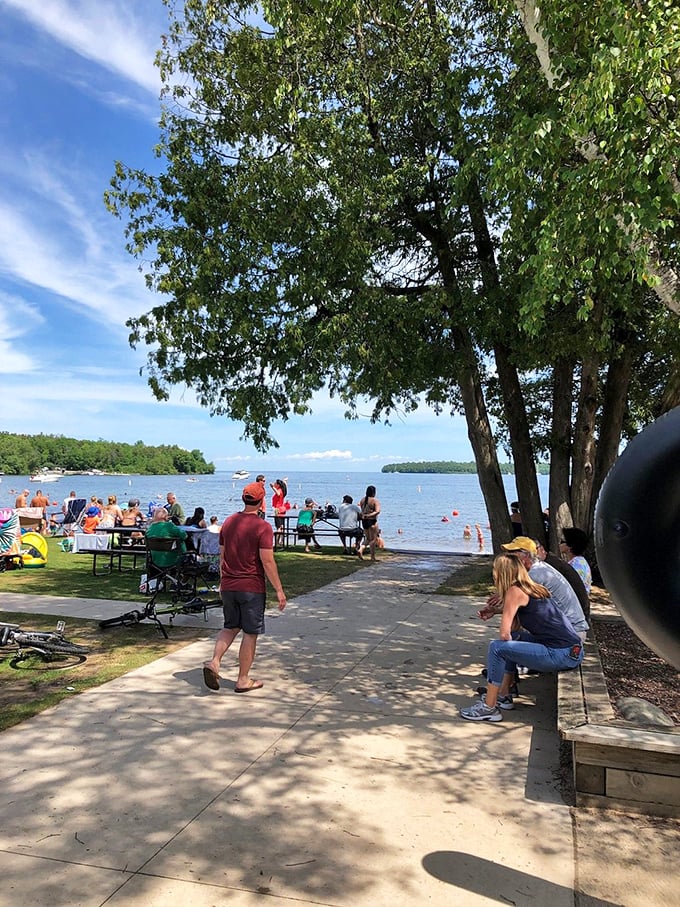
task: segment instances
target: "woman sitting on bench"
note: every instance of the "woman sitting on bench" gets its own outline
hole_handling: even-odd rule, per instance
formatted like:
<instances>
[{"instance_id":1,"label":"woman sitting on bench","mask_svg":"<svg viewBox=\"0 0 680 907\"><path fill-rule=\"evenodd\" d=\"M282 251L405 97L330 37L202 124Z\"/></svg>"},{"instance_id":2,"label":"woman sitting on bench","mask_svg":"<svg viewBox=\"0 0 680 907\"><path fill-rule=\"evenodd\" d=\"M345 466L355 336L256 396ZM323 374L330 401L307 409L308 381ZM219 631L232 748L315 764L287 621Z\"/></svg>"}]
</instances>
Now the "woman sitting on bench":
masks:
<instances>
[{"instance_id":1,"label":"woman sitting on bench","mask_svg":"<svg viewBox=\"0 0 680 907\"><path fill-rule=\"evenodd\" d=\"M510 553L498 555L494 560L493 577L498 594L503 604L499 638L489 643L487 663L487 691L477 703L460 711L461 717L476 721L502 721L502 711L515 708L509 692L510 686L514 681L516 666L520 664L540 672L558 672L577 668L583 660L584 651L581 638L569 621L554 603L547 588L534 582L518 557Z\"/></svg>"}]
</instances>

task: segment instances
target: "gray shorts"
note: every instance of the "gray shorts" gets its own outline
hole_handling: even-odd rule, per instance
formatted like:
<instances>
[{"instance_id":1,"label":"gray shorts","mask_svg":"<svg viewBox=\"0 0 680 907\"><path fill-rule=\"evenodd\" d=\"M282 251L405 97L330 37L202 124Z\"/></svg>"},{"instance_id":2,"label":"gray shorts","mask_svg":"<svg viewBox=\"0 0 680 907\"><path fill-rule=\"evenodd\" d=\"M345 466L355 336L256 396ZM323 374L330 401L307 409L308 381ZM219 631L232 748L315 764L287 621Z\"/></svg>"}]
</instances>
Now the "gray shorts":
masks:
<instances>
[{"instance_id":1,"label":"gray shorts","mask_svg":"<svg viewBox=\"0 0 680 907\"><path fill-rule=\"evenodd\" d=\"M221 590L221 599L223 604L224 624L224 629L242 629L244 633L252 635L259 635L265 632L264 614L265 610L265 592L243 592L228 590Z\"/></svg>"}]
</instances>

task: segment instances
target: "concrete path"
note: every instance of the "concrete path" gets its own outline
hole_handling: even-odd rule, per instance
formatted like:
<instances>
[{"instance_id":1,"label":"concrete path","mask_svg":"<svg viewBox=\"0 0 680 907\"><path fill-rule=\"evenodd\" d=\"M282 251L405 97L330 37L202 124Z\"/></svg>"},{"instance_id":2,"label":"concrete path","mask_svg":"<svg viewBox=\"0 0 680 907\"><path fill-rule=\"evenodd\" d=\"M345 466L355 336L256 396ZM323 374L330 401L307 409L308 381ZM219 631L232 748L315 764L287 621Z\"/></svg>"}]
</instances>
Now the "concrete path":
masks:
<instances>
[{"instance_id":1,"label":"concrete path","mask_svg":"<svg viewBox=\"0 0 680 907\"><path fill-rule=\"evenodd\" d=\"M554 678L543 676L525 680L517 708L494 725L463 722L457 709L473 700L492 627L476 619L477 600L435 595L438 584L461 561L453 557L402 554L291 602L283 615L270 611L253 674L265 682L264 689L244 696L232 693L237 653L225 656L222 689L216 694L203 687L201 664L210 655L220 612L213 612L207 627L200 616L181 619L207 628L204 639L88 693L81 694L1 735L0 902L25 907L125 905L212 907L323 905L333 907L380 907L509 904L557 907L676 904L677 824L569 808L561 797ZM120 613L121 603L0 594L0 609L102 618Z\"/></svg>"}]
</instances>

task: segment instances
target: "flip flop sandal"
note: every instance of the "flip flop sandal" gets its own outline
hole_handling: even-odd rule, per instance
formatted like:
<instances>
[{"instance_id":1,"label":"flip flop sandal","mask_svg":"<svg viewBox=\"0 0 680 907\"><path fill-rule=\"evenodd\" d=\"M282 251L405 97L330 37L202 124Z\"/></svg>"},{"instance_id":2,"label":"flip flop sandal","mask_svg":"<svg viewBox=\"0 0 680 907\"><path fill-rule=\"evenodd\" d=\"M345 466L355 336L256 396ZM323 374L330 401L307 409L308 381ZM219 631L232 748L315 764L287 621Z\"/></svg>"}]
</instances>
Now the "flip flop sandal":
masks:
<instances>
[{"instance_id":1,"label":"flip flop sandal","mask_svg":"<svg viewBox=\"0 0 680 907\"><path fill-rule=\"evenodd\" d=\"M263 686L263 681L254 681L247 687L241 687L235 686L234 691L237 693L247 693L257 689L261 689Z\"/></svg>"},{"instance_id":2,"label":"flip flop sandal","mask_svg":"<svg viewBox=\"0 0 680 907\"><path fill-rule=\"evenodd\" d=\"M212 690L219 690L220 686L220 679L218 674L214 670L207 666L203 666L203 677L205 685Z\"/></svg>"}]
</instances>

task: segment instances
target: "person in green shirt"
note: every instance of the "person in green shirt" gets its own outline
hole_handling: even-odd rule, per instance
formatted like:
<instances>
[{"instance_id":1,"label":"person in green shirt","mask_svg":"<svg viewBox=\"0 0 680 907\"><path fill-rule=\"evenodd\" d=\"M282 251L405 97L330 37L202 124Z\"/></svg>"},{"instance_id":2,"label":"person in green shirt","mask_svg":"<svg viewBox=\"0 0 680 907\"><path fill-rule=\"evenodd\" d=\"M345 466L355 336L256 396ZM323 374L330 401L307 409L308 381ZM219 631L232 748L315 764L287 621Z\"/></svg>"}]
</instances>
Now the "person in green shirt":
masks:
<instances>
[{"instance_id":1,"label":"person in green shirt","mask_svg":"<svg viewBox=\"0 0 680 907\"><path fill-rule=\"evenodd\" d=\"M173 551L151 551L151 559L154 565L164 569L175 565L186 551L186 532L170 520L169 513L165 508L159 507L154 512L152 521L146 533L146 538L177 538L181 540L179 547Z\"/></svg>"},{"instance_id":2,"label":"person in green shirt","mask_svg":"<svg viewBox=\"0 0 680 907\"><path fill-rule=\"evenodd\" d=\"M172 491L166 494L168 517L174 524L180 526L184 524L185 520L185 515L182 507L177 500L176 496Z\"/></svg>"}]
</instances>

